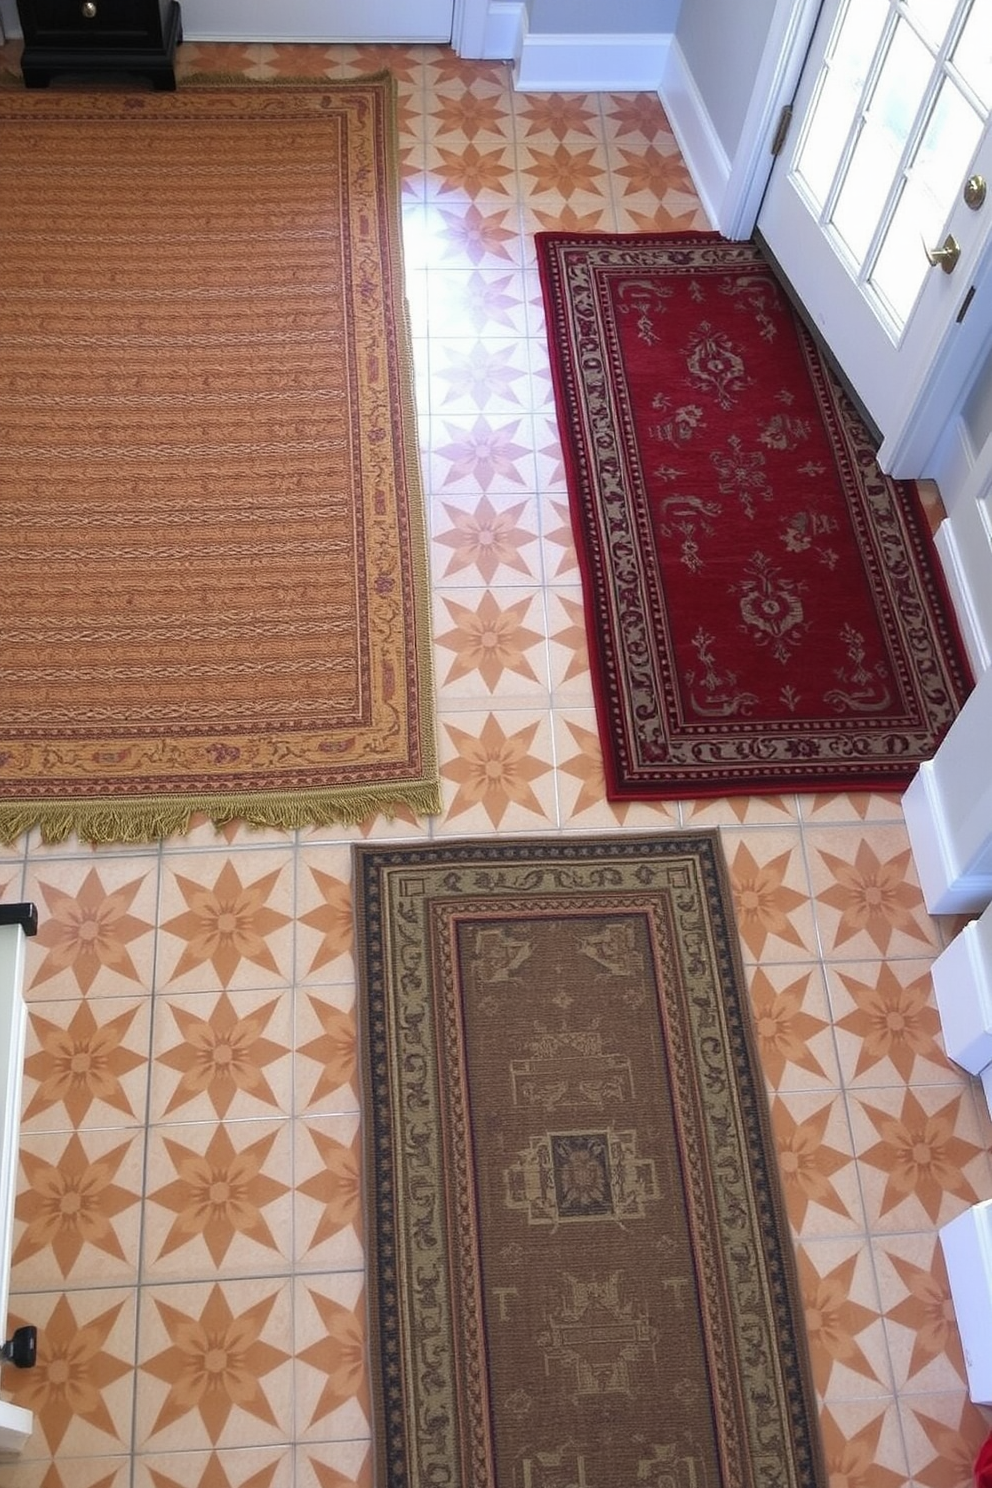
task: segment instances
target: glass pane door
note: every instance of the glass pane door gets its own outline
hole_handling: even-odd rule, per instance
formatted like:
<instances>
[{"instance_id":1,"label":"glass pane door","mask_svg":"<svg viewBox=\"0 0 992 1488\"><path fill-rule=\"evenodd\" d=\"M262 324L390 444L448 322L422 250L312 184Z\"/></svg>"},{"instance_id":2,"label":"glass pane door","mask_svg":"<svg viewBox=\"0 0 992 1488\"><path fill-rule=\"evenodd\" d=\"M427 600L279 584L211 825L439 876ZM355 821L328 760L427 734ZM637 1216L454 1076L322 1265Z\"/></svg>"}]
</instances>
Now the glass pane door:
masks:
<instances>
[{"instance_id":1,"label":"glass pane door","mask_svg":"<svg viewBox=\"0 0 992 1488\"><path fill-rule=\"evenodd\" d=\"M882 326L897 345L930 268L924 249L936 246L988 122L992 96L992 0L844 0L838 11L793 166L793 180L847 270L870 301Z\"/></svg>"}]
</instances>

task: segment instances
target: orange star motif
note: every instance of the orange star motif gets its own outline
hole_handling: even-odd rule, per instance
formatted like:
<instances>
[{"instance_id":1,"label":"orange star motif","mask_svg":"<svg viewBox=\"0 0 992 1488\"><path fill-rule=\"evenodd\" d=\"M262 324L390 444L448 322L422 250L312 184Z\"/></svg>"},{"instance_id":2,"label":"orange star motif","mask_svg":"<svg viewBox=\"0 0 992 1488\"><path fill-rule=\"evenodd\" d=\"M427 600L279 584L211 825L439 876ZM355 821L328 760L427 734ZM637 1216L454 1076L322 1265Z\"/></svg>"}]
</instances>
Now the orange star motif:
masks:
<instances>
[{"instance_id":1,"label":"orange star motif","mask_svg":"<svg viewBox=\"0 0 992 1488\"><path fill-rule=\"evenodd\" d=\"M437 536L436 542L452 549L453 555L445 571L446 576L475 564L487 585L491 582L500 564L529 575L531 571L519 548L536 542L536 534L516 525L527 504L522 502L498 514L488 497L483 497L471 513L446 505L445 510L453 525L452 529Z\"/></svg>"},{"instance_id":2,"label":"orange star motif","mask_svg":"<svg viewBox=\"0 0 992 1488\"><path fill-rule=\"evenodd\" d=\"M632 151L620 147L620 153L626 163L615 170L614 174L625 183L624 196L645 192L661 201L673 190L695 198L695 188L674 139L666 138L665 143L671 148L663 149L654 144L642 151Z\"/></svg>"},{"instance_id":3,"label":"orange star motif","mask_svg":"<svg viewBox=\"0 0 992 1488\"><path fill-rule=\"evenodd\" d=\"M569 133L592 136L591 122L596 118L595 111L589 108L582 96L552 93L537 95L529 95L518 116L529 124L526 133L527 138L543 134L550 134L561 143Z\"/></svg>"},{"instance_id":4,"label":"orange star motif","mask_svg":"<svg viewBox=\"0 0 992 1488\"><path fill-rule=\"evenodd\" d=\"M317 868L310 867L310 873L322 897L320 906L299 917L301 923L320 932L323 938L308 969L311 974L343 955L350 954L354 941L351 885Z\"/></svg>"},{"instance_id":5,"label":"orange star motif","mask_svg":"<svg viewBox=\"0 0 992 1488\"><path fill-rule=\"evenodd\" d=\"M139 1195L112 1182L134 1139L128 1139L92 1162L77 1132L72 1134L55 1164L47 1163L29 1150L22 1149L21 1162L29 1187L18 1195L14 1214L27 1225L11 1258L15 1266L50 1245L63 1277L67 1276L87 1243L122 1261L126 1258L112 1221L115 1216L139 1203Z\"/></svg>"},{"instance_id":6,"label":"orange star motif","mask_svg":"<svg viewBox=\"0 0 992 1488\"><path fill-rule=\"evenodd\" d=\"M612 107L605 117L616 122L618 136L639 134L650 143L660 133L670 133L670 126L656 94L639 93L631 97L626 95L611 95L610 102Z\"/></svg>"},{"instance_id":7,"label":"orange star motif","mask_svg":"<svg viewBox=\"0 0 992 1488\"><path fill-rule=\"evenodd\" d=\"M320 1067L320 1075L307 1104L312 1107L325 1097L333 1095L343 1087L354 1088L356 1077L356 1031L354 1013L342 1011L331 1003L325 1003L310 995L309 1002L323 1030L319 1036L300 1047L299 1053L315 1062Z\"/></svg>"},{"instance_id":8,"label":"orange star motif","mask_svg":"<svg viewBox=\"0 0 992 1488\"><path fill-rule=\"evenodd\" d=\"M605 209L599 208L580 213L569 205L555 210L544 210L534 209L534 215L542 229L551 231L580 232L594 231L602 226L605 215Z\"/></svg>"},{"instance_id":9,"label":"orange star motif","mask_svg":"<svg viewBox=\"0 0 992 1488\"><path fill-rule=\"evenodd\" d=\"M595 146L583 151L560 143L552 153L529 147L533 163L525 168L523 173L534 178L534 192L552 192L568 201L578 190L598 196L604 195L599 181L607 172L594 162L598 153Z\"/></svg>"},{"instance_id":10,"label":"orange star motif","mask_svg":"<svg viewBox=\"0 0 992 1488\"><path fill-rule=\"evenodd\" d=\"M127 949L128 943L151 932L155 926L128 913L129 907L144 880L144 875L108 892L104 887L98 871L94 868L89 871L77 892L71 895L53 885L39 884L49 912L42 918L36 944L46 948L47 954L32 981L32 987L66 971L71 971L83 995L88 993L101 968L107 968L137 983L141 980Z\"/></svg>"},{"instance_id":11,"label":"orange star motif","mask_svg":"<svg viewBox=\"0 0 992 1488\"><path fill-rule=\"evenodd\" d=\"M149 1195L150 1200L172 1211L177 1216L159 1252L159 1258L190 1242L195 1236L202 1236L216 1268L221 1266L237 1234L241 1234L278 1253L278 1247L262 1211L290 1188L262 1171L277 1136L273 1132L237 1151L226 1125L216 1127L203 1155L167 1137L163 1143L178 1177Z\"/></svg>"},{"instance_id":12,"label":"orange star motif","mask_svg":"<svg viewBox=\"0 0 992 1488\"><path fill-rule=\"evenodd\" d=\"M562 525L544 533L545 540L555 544L563 549L562 555L554 576L558 577L567 572L578 567L570 514L567 504L551 501L550 505Z\"/></svg>"},{"instance_id":13,"label":"orange star motif","mask_svg":"<svg viewBox=\"0 0 992 1488\"><path fill-rule=\"evenodd\" d=\"M467 92L457 97L438 99L430 115L436 124L438 135L459 134L473 142L478 134L490 133L504 136L507 113L499 96L480 96Z\"/></svg>"},{"instance_id":14,"label":"orange star motif","mask_svg":"<svg viewBox=\"0 0 992 1488\"><path fill-rule=\"evenodd\" d=\"M740 842L731 867L731 881L739 932L747 947L756 958L760 956L769 937L775 936L793 945L803 947L804 943L798 931L789 918L789 912L805 902L805 896L784 884L784 878L793 857L790 849L760 866L746 845Z\"/></svg>"},{"instance_id":15,"label":"orange star motif","mask_svg":"<svg viewBox=\"0 0 992 1488\"><path fill-rule=\"evenodd\" d=\"M937 1223L945 1194L952 1193L969 1204L978 1202L978 1195L964 1174L963 1167L974 1158L983 1155L984 1149L956 1135L955 1130L963 1097L959 1094L932 1115L928 1114L912 1091L906 1090L901 1113L897 1118L862 1101L862 1107L872 1122L881 1140L861 1156L860 1160L879 1169L888 1176L879 1213L883 1216L911 1195L918 1199L932 1223Z\"/></svg>"},{"instance_id":16,"label":"orange star motif","mask_svg":"<svg viewBox=\"0 0 992 1488\"><path fill-rule=\"evenodd\" d=\"M507 737L494 714L489 713L477 738L450 724L445 725L452 743L458 751L458 758L442 767L441 775L456 782L458 789L448 811L449 820L481 803L493 827L498 827L511 804L519 805L545 819L547 815L529 783L549 772L552 766L529 752L538 728L537 722Z\"/></svg>"},{"instance_id":17,"label":"orange star motif","mask_svg":"<svg viewBox=\"0 0 992 1488\"><path fill-rule=\"evenodd\" d=\"M271 1488L279 1463L275 1462L263 1467L246 1478L241 1477L237 1467L230 1468L237 1476L232 1480L217 1453L213 1450L194 1488ZM185 1488L173 1478L150 1465L148 1469L154 1488Z\"/></svg>"},{"instance_id":18,"label":"orange star motif","mask_svg":"<svg viewBox=\"0 0 992 1488\"><path fill-rule=\"evenodd\" d=\"M94 1101L100 1101L131 1118L136 1114L120 1082L122 1077L146 1062L143 1056L124 1046L124 1039L138 1011L136 1006L99 1025L89 1004L83 1003L76 1008L66 1028L62 1028L37 1014L31 1014L31 1024L41 1049L25 1059L24 1072L39 1084L23 1112L25 1122L61 1103L72 1126L80 1127Z\"/></svg>"},{"instance_id":19,"label":"orange star motif","mask_svg":"<svg viewBox=\"0 0 992 1488\"><path fill-rule=\"evenodd\" d=\"M825 1072L809 1047L810 1041L829 1026L827 1022L803 1011L803 1002L809 988L810 974L798 978L781 991L777 990L765 972L758 968L751 982L751 997L762 1065L771 1084L777 1088L781 1081L787 1064L792 1064L811 1073L825 1078Z\"/></svg>"},{"instance_id":20,"label":"orange star motif","mask_svg":"<svg viewBox=\"0 0 992 1488\"><path fill-rule=\"evenodd\" d=\"M122 1439L103 1394L107 1387L130 1372L131 1365L104 1350L104 1346L125 1303L119 1302L88 1322L78 1318L68 1295L60 1295L46 1324L39 1328L38 1362L31 1370L5 1370L4 1385L16 1404L34 1412L51 1454L56 1453L76 1416L121 1444ZM8 1331L25 1324L26 1319L8 1318Z\"/></svg>"},{"instance_id":21,"label":"orange star motif","mask_svg":"<svg viewBox=\"0 0 992 1488\"><path fill-rule=\"evenodd\" d=\"M565 611L569 623L551 637L555 643L564 647L572 653L562 681L568 681L590 670L584 612L582 603L570 600L565 596L559 596L559 601Z\"/></svg>"},{"instance_id":22,"label":"orange star motif","mask_svg":"<svg viewBox=\"0 0 992 1488\"><path fill-rule=\"evenodd\" d=\"M519 486L525 486L525 479L519 468L520 461L530 454L528 446L513 441L519 427L519 420L499 427L480 414L468 430L451 424L445 424L452 443L437 446L435 453L451 465L443 484L449 485L456 481L472 480L485 492L497 477ZM530 533L531 541L535 540L536 534ZM449 515L455 518L455 513L449 509Z\"/></svg>"},{"instance_id":23,"label":"orange star motif","mask_svg":"<svg viewBox=\"0 0 992 1488\"><path fill-rule=\"evenodd\" d=\"M152 1428L152 1436L190 1412L198 1412L212 1444L216 1446L235 1406L276 1429L279 1425L262 1385L262 1380L292 1357L260 1338L277 1296L271 1293L237 1316L232 1311L222 1287L214 1283L200 1316L190 1316L157 1299L156 1306L171 1342L170 1346L140 1366L143 1371L166 1383L169 1388Z\"/></svg>"},{"instance_id":24,"label":"orange star motif","mask_svg":"<svg viewBox=\"0 0 992 1488\"><path fill-rule=\"evenodd\" d=\"M438 148L438 159L433 170L441 183L440 188L442 192L460 191L473 199L484 191L505 195L509 194L505 179L513 173L513 165L505 163L506 147L502 145L485 152L481 151L472 143L459 149Z\"/></svg>"},{"instance_id":25,"label":"orange star motif","mask_svg":"<svg viewBox=\"0 0 992 1488\"><path fill-rule=\"evenodd\" d=\"M445 680L451 682L478 670L490 692L494 690L504 670L509 670L537 683L538 678L524 653L544 640L541 634L525 627L522 623L532 605L532 599L528 597L502 609L490 591L485 592L475 611L450 599L443 601L456 628L436 637L436 643L456 653Z\"/></svg>"},{"instance_id":26,"label":"orange star motif","mask_svg":"<svg viewBox=\"0 0 992 1488\"><path fill-rule=\"evenodd\" d=\"M598 734L566 719L567 727L579 749L579 753L560 763L558 768L561 772L580 781L580 788L572 807L572 815L577 816L582 812L606 800L606 784L601 746ZM625 822L632 802L610 802L610 809L619 822Z\"/></svg>"},{"instance_id":27,"label":"orange star motif","mask_svg":"<svg viewBox=\"0 0 992 1488\"><path fill-rule=\"evenodd\" d=\"M512 255L506 245L517 238L517 232L505 225L509 209L484 214L474 203L469 208L457 212L439 209L444 226L444 240L448 257L468 260L476 266L488 257L510 260Z\"/></svg>"},{"instance_id":28,"label":"orange star motif","mask_svg":"<svg viewBox=\"0 0 992 1488\"><path fill-rule=\"evenodd\" d=\"M824 1144L823 1136L831 1114L831 1102L827 1101L816 1113L803 1122L797 1122L782 1099L777 1097L772 1101L771 1116L780 1169L790 1221L798 1232L802 1227L811 1201L847 1218L851 1215L831 1182L832 1176L853 1161L852 1156Z\"/></svg>"},{"instance_id":29,"label":"orange star motif","mask_svg":"<svg viewBox=\"0 0 992 1488\"><path fill-rule=\"evenodd\" d=\"M912 912L923 905L923 895L918 886L906 880L906 871L911 859L911 850L907 849L882 862L866 840L861 839L853 864L820 849L820 857L837 881L817 896L817 900L840 911L841 916L833 945L838 948L861 931L866 932L880 953L887 953L893 933L898 931L926 944L930 944L930 938Z\"/></svg>"},{"instance_id":30,"label":"orange star motif","mask_svg":"<svg viewBox=\"0 0 992 1488\"><path fill-rule=\"evenodd\" d=\"M824 1409L820 1416L823 1444L830 1484L838 1488L906 1488L904 1474L895 1472L878 1464L878 1450L884 1419L884 1411L874 1417L853 1435L846 1436L829 1410Z\"/></svg>"},{"instance_id":31,"label":"orange star motif","mask_svg":"<svg viewBox=\"0 0 992 1488\"><path fill-rule=\"evenodd\" d=\"M323 1324L324 1336L316 1343L300 1352L298 1358L325 1374L327 1378L310 1421L311 1426L353 1398L357 1398L364 1411L368 1413L365 1359L365 1332L360 1310L363 1304L360 1297L353 1310L309 1288L309 1294Z\"/></svg>"},{"instance_id":32,"label":"orange star motif","mask_svg":"<svg viewBox=\"0 0 992 1488\"><path fill-rule=\"evenodd\" d=\"M930 1463L914 1472L913 1481L927 1488L970 1488L974 1481L974 1463L980 1448L989 1434L988 1422L980 1410L966 1398L961 1404L957 1424L948 1424L917 1409L912 1408L912 1415L922 1428L936 1456Z\"/></svg>"},{"instance_id":33,"label":"orange star motif","mask_svg":"<svg viewBox=\"0 0 992 1488\"><path fill-rule=\"evenodd\" d=\"M321 1166L317 1174L298 1184L297 1191L323 1205L323 1211L306 1249L312 1250L325 1240L350 1225L361 1235L362 1193L359 1154L359 1137L357 1133L350 1146L346 1146L314 1127L308 1126L309 1134L321 1159Z\"/></svg>"},{"instance_id":34,"label":"orange star motif","mask_svg":"<svg viewBox=\"0 0 992 1488\"><path fill-rule=\"evenodd\" d=\"M208 1095L219 1118L225 1116L237 1092L243 1091L273 1106L278 1106L278 1101L263 1073L264 1067L287 1053L287 1048L261 1036L279 1000L275 998L246 1017L239 1017L226 992L220 996L209 1018L200 1018L175 1005L170 1010L184 1041L158 1056L158 1062L180 1072L181 1076L166 1107L166 1115L204 1092Z\"/></svg>"},{"instance_id":35,"label":"orange star motif","mask_svg":"<svg viewBox=\"0 0 992 1488\"><path fill-rule=\"evenodd\" d=\"M800 1280L816 1390L823 1396L826 1392L835 1362L869 1380L878 1382L878 1375L855 1338L879 1318L878 1312L852 1300L850 1294L858 1257L854 1254L821 1278L804 1250L798 1253Z\"/></svg>"},{"instance_id":36,"label":"orange star motif","mask_svg":"<svg viewBox=\"0 0 992 1488\"><path fill-rule=\"evenodd\" d=\"M887 1057L905 1082L910 1082L917 1057L924 1058L945 1068L951 1067L936 1041L940 1026L939 1014L932 1002L932 984L929 976L920 977L904 987L891 963L882 963L874 988L842 973L840 979L856 1003L857 1009L838 1020L836 1026L858 1037L862 1042L854 1075L860 1075Z\"/></svg>"},{"instance_id":37,"label":"orange star motif","mask_svg":"<svg viewBox=\"0 0 992 1488\"><path fill-rule=\"evenodd\" d=\"M907 1290L907 1297L886 1312L886 1317L910 1330L913 1339L913 1348L906 1379L911 1379L935 1358L946 1356L963 1382L967 1382L964 1360L941 1244L934 1239L929 1262L922 1268L890 1251L885 1252Z\"/></svg>"},{"instance_id":38,"label":"orange star motif","mask_svg":"<svg viewBox=\"0 0 992 1488\"><path fill-rule=\"evenodd\" d=\"M177 874L176 881L189 907L187 911L165 922L161 928L187 942L172 975L174 981L206 961L211 964L222 986L227 987L242 960L246 959L278 976L279 969L266 942L267 936L289 922L289 916L268 907L266 902L282 872L277 869L251 884L243 885L233 862L228 859L211 888Z\"/></svg>"}]
</instances>

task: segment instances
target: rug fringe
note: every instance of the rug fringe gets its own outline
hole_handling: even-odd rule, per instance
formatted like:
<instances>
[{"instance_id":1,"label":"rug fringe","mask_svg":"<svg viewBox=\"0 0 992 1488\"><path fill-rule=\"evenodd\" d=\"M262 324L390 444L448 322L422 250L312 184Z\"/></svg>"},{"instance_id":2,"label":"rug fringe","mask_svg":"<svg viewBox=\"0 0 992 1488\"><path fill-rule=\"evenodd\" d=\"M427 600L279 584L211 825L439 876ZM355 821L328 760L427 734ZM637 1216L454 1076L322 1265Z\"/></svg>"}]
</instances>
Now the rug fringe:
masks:
<instances>
[{"instance_id":1,"label":"rug fringe","mask_svg":"<svg viewBox=\"0 0 992 1488\"><path fill-rule=\"evenodd\" d=\"M9 846L25 833L37 827L45 844L63 843L73 836L92 845L152 842L187 833L194 818L203 817L219 830L236 821L252 827L289 831L317 827L351 827L377 814L392 820L399 809L407 808L418 816L437 816L442 810L440 786L434 782L418 782L405 786L375 787L364 786L307 793L241 796L146 798L124 801L28 803L0 803L0 842Z\"/></svg>"}]
</instances>

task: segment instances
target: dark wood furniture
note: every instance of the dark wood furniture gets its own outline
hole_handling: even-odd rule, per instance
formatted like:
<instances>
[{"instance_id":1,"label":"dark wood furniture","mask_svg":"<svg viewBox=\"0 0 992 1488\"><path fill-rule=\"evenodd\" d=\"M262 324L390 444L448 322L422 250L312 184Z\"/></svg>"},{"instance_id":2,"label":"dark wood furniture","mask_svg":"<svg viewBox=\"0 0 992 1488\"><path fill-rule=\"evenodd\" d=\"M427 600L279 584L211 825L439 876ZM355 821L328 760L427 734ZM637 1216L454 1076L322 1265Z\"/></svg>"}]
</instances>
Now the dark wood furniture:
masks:
<instances>
[{"instance_id":1,"label":"dark wood furniture","mask_svg":"<svg viewBox=\"0 0 992 1488\"><path fill-rule=\"evenodd\" d=\"M25 42L21 66L26 87L45 87L56 73L80 76L143 76L149 78L157 90L175 90L174 52L182 37L181 9L177 0L16 0Z\"/></svg>"}]
</instances>

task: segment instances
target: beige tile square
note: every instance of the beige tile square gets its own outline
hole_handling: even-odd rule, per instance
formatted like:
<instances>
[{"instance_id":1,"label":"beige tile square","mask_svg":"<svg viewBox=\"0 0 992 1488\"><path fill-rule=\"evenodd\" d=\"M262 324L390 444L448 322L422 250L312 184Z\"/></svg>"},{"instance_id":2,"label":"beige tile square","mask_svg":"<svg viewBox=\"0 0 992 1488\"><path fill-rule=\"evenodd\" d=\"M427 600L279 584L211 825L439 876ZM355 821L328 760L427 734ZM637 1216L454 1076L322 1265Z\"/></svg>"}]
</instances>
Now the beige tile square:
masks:
<instances>
[{"instance_id":1,"label":"beige tile square","mask_svg":"<svg viewBox=\"0 0 992 1488\"><path fill-rule=\"evenodd\" d=\"M813 896L813 907L824 954L828 959L911 956L940 949L939 933L933 920L927 914L905 827L900 823L873 823L871 828L809 825L803 827Z\"/></svg>"},{"instance_id":2,"label":"beige tile square","mask_svg":"<svg viewBox=\"0 0 992 1488\"><path fill-rule=\"evenodd\" d=\"M296 1005L294 1094L296 1115L352 1115L359 1110L358 1096L356 991L353 984L309 989L299 992Z\"/></svg>"},{"instance_id":3,"label":"beige tile square","mask_svg":"<svg viewBox=\"0 0 992 1488\"><path fill-rule=\"evenodd\" d=\"M753 1026L762 1066L771 1089L786 1092L813 1092L839 1089L841 1083L828 1000L819 963L788 963L747 967L747 977L753 1015Z\"/></svg>"},{"instance_id":4,"label":"beige tile square","mask_svg":"<svg viewBox=\"0 0 992 1488\"><path fill-rule=\"evenodd\" d=\"M299 1278L294 1284L296 1332L295 1390L296 1402L295 1434L298 1442L368 1439L369 1433L369 1403L365 1364L366 1322L363 1273L358 1271Z\"/></svg>"},{"instance_id":5,"label":"beige tile square","mask_svg":"<svg viewBox=\"0 0 992 1488\"><path fill-rule=\"evenodd\" d=\"M799 827L765 827L748 830L721 828L721 839L728 868L744 962L807 961L818 950L801 834Z\"/></svg>"},{"instance_id":6,"label":"beige tile square","mask_svg":"<svg viewBox=\"0 0 992 1488\"><path fill-rule=\"evenodd\" d=\"M350 845L338 844L319 846L307 844L298 854L295 958L297 983L350 981L354 978L352 880L352 858Z\"/></svg>"},{"instance_id":7,"label":"beige tile square","mask_svg":"<svg viewBox=\"0 0 992 1488\"><path fill-rule=\"evenodd\" d=\"M945 1053L928 959L831 963L826 970L838 1052L847 1088L887 1085L942 1084L959 1076Z\"/></svg>"},{"instance_id":8,"label":"beige tile square","mask_svg":"<svg viewBox=\"0 0 992 1488\"><path fill-rule=\"evenodd\" d=\"M142 1288L139 1321L140 1381L137 1396L135 1428L137 1449L143 1452L282 1445L292 1438L292 1297L289 1283L265 1277L249 1280L153 1286Z\"/></svg>"},{"instance_id":9,"label":"beige tile square","mask_svg":"<svg viewBox=\"0 0 992 1488\"><path fill-rule=\"evenodd\" d=\"M438 722L444 814L435 824L435 835L469 834L497 829L504 832L555 829L557 822L553 769L553 739L550 713L508 709L502 712L442 714Z\"/></svg>"},{"instance_id":10,"label":"beige tile square","mask_svg":"<svg viewBox=\"0 0 992 1488\"><path fill-rule=\"evenodd\" d=\"M290 983L292 963L293 865L292 845L283 848L239 849L229 852L167 853L163 868L160 919L160 960L156 988L187 992L225 988L245 989Z\"/></svg>"},{"instance_id":11,"label":"beige tile square","mask_svg":"<svg viewBox=\"0 0 992 1488\"><path fill-rule=\"evenodd\" d=\"M178 1124L153 1128L149 1132L144 1229L142 1248L142 1277L145 1282L183 1281L190 1278L225 1277L281 1273L291 1269L293 1238L293 1142L289 1121L242 1120L223 1123Z\"/></svg>"},{"instance_id":12,"label":"beige tile square","mask_svg":"<svg viewBox=\"0 0 992 1488\"><path fill-rule=\"evenodd\" d=\"M363 1230L362 1150L358 1115L308 1117L294 1122L294 1218L296 1269L311 1271L360 1271L364 1263Z\"/></svg>"},{"instance_id":13,"label":"beige tile square","mask_svg":"<svg viewBox=\"0 0 992 1488\"><path fill-rule=\"evenodd\" d=\"M136 1457L134 1488L295 1488L293 1453L289 1446L225 1449L207 1452L199 1451L154 1452Z\"/></svg>"},{"instance_id":14,"label":"beige tile square","mask_svg":"<svg viewBox=\"0 0 992 1488\"><path fill-rule=\"evenodd\" d=\"M159 865L157 854L90 858L56 857L29 864L24 887L24 897L38 905L39 933L27 941L24 989L27 1000L90 996L128 996L152 988Z\"/></svg>"},{"instance_id":15,"label":"beige tile square","mask_svg":"<svg viewBox=\"0 0 992 1488\"><path fill-rule=\"evenodd\" d=\"M156 1005L148 1119L153 1123L270 1116L292 1110L292 993L280 989L269 991L163 996Z\"/></svg>"},{"instance_id":16,"label":"beige tile square","mask_svg":"<svg viewBox=\"0 0 992 1488\"><path fill-rule=\"evenodd\" d=\"M11 1287L108 1286L132 1284L138 1281L137 1256L141 1222L141 1194L145 1140L144 1131L115 1129L52 1134L22 1134L18 1191L15 1203Z\"/></svg>"},{"instance_id":17,"label":"beige tile square","mask_svg":"<svg viewBox=\"0 0 992 1488\"><path fill-rule=\"evenodd\" d=\"M37 1002L28 1011L21 1113L21 1132L69 1130L75 1128L136 1126L144 1120L150 1071L151 999L89 998L77 1001Z\"/></svg>"}]
</instances>

